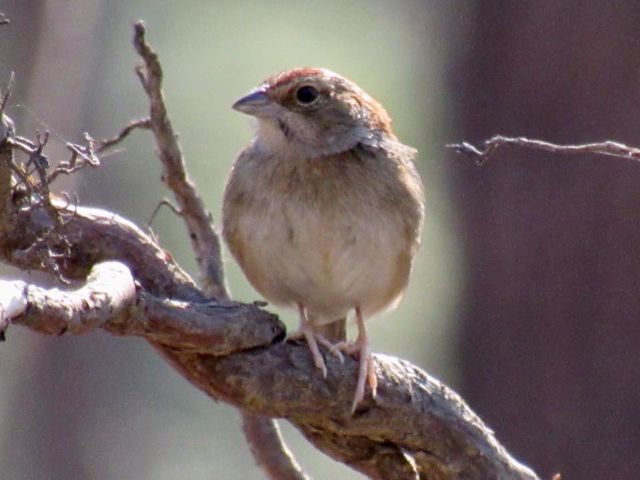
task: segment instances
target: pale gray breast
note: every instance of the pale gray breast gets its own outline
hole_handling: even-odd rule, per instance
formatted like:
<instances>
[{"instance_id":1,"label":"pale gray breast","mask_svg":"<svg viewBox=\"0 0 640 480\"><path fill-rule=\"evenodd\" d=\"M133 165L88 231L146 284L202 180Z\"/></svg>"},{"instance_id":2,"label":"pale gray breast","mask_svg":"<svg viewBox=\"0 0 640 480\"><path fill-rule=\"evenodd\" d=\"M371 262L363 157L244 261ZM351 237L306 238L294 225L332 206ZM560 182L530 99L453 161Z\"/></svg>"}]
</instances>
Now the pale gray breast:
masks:
<instances>
[{"instance_id":1,"label":"pale gray breast","mask_svg":"<svg viewBox=\"0 0 640 480\"><path fill-rule=\"evenodd\" d=\"M407 187L402 166L368 156L353 153L304 161L293 161L267 157L258 166L239 160L225 193L224 231L229 247L251 282L267 299L280 304L303 303L318 316L336 319L358 304L370 314L385 308L401 294L406 285L412 254L417 243L419 217L421 213L420 199Z\"/></svg>"}]
</instances>

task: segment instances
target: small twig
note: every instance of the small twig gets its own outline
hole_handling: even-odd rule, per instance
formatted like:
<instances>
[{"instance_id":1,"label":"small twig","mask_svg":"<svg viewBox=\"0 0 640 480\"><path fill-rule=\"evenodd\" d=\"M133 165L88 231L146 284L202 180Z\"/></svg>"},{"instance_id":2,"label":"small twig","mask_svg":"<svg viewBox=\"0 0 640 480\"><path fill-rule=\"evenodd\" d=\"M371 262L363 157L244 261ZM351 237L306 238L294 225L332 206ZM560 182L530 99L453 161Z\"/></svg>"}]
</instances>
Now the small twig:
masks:
<instances>
[{"instance_id":1,"label":"small twig","mask_svg":"<svg viewBox=\"0 0 640 480\"><path fill-rule=\"evenodd\" d=\"M49 159L42 153L50 137L48 130L43 133L37 132L35 142L29 139L14 135L7 138L8 145L28 155L27 167L24 171L15 165L14 172L32 191L35 187L28 179L29 175L35 171L40 179L39 187L44 197L48 196L48 187L60 174L69 175L87 166L95 168L101 164L98 154L105 151L121 142L135 129L149 129L151 125L149 117L133 121L112 138L97 141L86 132L84 134L85 144L67 142L66 147L71 153L69 160L60 162L55 169L47 175L46 171L49 167ZM10 82L0 103L0 116L12 89L13 83L13 73ZM34 168L33 172L28 171L28 167L32 165Z\"/></svg>"},{"instance_id":2,"label":"small twig","mask_svg":"<svg viewBox=\"0 0 640 480\"><path fill-rule=\"evenodd\" d=\"M146 31L143 22L137 22L134 26L134 46L137 52L144 61L144 66L140 65L135 70L146 92L150 98L161 94L160 89L163 77L163 71L157 55L146 41L145 37Z\"/></svg>"},{"instance_id":3,"label":"small twig","mask_svg":"<svg viewBox=\"0 0 640 480\"><path fill-rule=\"evenodd\" d=\"M42 135L37 134L37 141L35 142L20 136L12 135L5 140L6 144L12 148L22 152L27 155L28 159L26 165L18 164L13 158L9 163L12 173L20 179L19 185L24 184L30 192L37 191L43 198L48 196L48 184L43 177L46 173L49 164L48 160L42 151L49 138L48 132ZM30 174L34 171L29 172L28 167L32 164L40 177L40 184L35 186L29 178Z\"/></svg>"},{"instance_id":4,"label":"small twig","mask_svg":"<svg viewBox=\"0 0 640 480\"><path fill-rule=\"evenodd\" d=\"M113 137L106 139L97 141L85 132L84 136L86 142L84 145L71 143L66 144L67 149L71 151L71 158L66 162L61 162L49 175L47 179L47 183L51 183L61 174L69 175L83 168L88 165L94 168L100 166L99 154L120 143L133 131L137 129L150 129L150 120L147 118L142 118L131 122Z\"/></svg>"},{"instance_id":5,"label":"small twig","mask_svg":"<svg viewBox=\"0 0 640 480\"><path fill-rule=\"evenodd\" d=\"M38 175L40 181L40 185L44 197L48 197L49 192L48 187L49 183L47 180L47 170L49 166L49 162L46 156L42 153L44 148L48 142L50 137L49 131L45 131L44 133L37 132L36 137L36 147L31 155L30 153L27 163L27 174L29 175L35 171ZM32 165L35 170L29 171L28 167Z\"/></svg>"},{"instance_id":6,"label":"small twig","mask_svg":"<svg viewBox=\"0 0 640 480\"><path fill-rule=\"evenodd\" d=\"M22 250L17 250L14 254L16 258L26 262L30 258L34 258L38 262L41 269L47 271L53 275L63 284L68 285L71 283L65 276L59 263L67 261L71 250L71 245L65 237L59 233L59 227L64 226L62 218L56 210L56 216L54 217L55 225L47 229L26 248Z\"/></svg>"},{"instance_id":7,"label":"small twig","mask_svg":"<svg viewBox=\"0 0 640 480\"><path fill-rule=\"evenodd\" d=\"M86 144L82 145L69 142L66 143L66 148L72 152L76 156L81 158L86 163L93 167L97 167L100 165L100 161L98 157L95 144L95 140L85 131L84 136Z\"/></svg>"},{"instance_id":8,"label":"small twig","mask_svg":"<svg viewBox=\"0 0 640 480\"><path fill-rule=\"evenodd\" d=\"M100 153L120 143L132 132L137 129L151 129L151 123L149 118L143 118L132 121L117 134L114 137L95 142L95 152Z\"/></svg>"},{"instance_id":9,"label":"small twig","mask_svg":"<svg viewBox=\"0 0 640 480\"><path fill-rule=\"evenodd\" d=\"M595 154L635 160L640 160L640 149L628 146L619 142L610 141L606 141L594 143L573 145L561 145L534 139L529 139L525 137L509 137L497 135L484 142L484 148L479 148L470 143L466 142L455 144L448 144L446 147L455 151L471 157L480 166L490 159L498 148L505 146L517 146L555 153L566 154Z\"/></svg>"},{"instance_id":10,"label":"small twig","mask_svg":"<svg viewBox=\"0 0 640 480\"><path fill-rule=\"evenodd\" d=\"M20 165L16 163L15 159L11 158L8 162L11 172L18 177L19 181L16 186L25 185L29 192L33 191L34 188L29 179L26 173ZM12 145L11 139L7 139L6 143L9 145Z\"/></svg>"},{"instance_id":11,"label":"small twig","mask_svg":"<svg viewBox=\"0 0 640 480\"><path fill-rule=\"evenodd\" d=\"M86 131L84 135L86 141L85 145L78 144L67 142L66 147L71 153L70 159L66 162L61 162L47 178L47 183L50 184L61 174L69 175L83 168L88 165L94 168L100 166L100 161L96 153L95 145L95 141Z\"/></svg>"},{"instance_id":12,"label":"small twig","mask_svg":"<svg viewBox=\"0 0 640 480\"><path fill-rule=\"evenodd\" d=\"M6 143L13 148L26 154L28 157L26 169L14 162L11 165L13 172L19 177L22 182L28 186L32 191L36 187L29 181L28 177L32 172L27 171L29 166L33 165L41 178L41 184L46 188L46 181L43 177L49 165L48 160L42 151L49 138L48 131L41 135L38 131L36 143L30 140L19 136L11 136L6 139Z\"/></svg>"},{"instance_id":13,"label":"small twig","mask_svg":"<svg viewBox=\"0 0 640 480\"><path fill-rule=\"evenodd\" d=\"M36 143L27 138L15 135L6 140L12 147L30 156L37 147Z\"/></svg>"},{"instance_id":14,"label":"small twig","mask_svg":"<svg viewBox=\"0 0 640 480\"><path fill-rule=\"evenodd\" d=\"M157 205L154 209L146 225L146 230L150 230L153 223L157 215L162 207L165 206L169 208L174 214L178 216L182 216L182 211L176 206L167 198L163 198Z\"/></svg>"}]
</instances>

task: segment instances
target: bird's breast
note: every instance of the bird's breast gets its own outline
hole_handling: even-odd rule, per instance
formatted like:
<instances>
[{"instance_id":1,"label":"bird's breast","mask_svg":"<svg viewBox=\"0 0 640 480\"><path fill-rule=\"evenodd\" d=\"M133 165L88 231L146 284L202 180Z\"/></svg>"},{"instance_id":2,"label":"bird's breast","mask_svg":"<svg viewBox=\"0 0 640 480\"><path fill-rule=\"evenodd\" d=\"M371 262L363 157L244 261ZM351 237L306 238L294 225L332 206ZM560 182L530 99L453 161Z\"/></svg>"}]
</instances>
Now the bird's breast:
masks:
<instances>
[{"instance_id":1,"label":"bird's breast","mask_svg":"<svg viewBox=\"0 0 640 480\"><path fill-rule=\"evenodd\" d=\"M304 304L315 317L332 321L343 316L355 306L361 306L365 314L371 314L384 309L399 298L406 285L417 238L412 234L400 209L388 205L383 197L389 192L367 181L360 166L316 162L303 165L277 165L254 180L252 187L243 193L241 200L235 203L225 198L224 232L229 246L253 286L270 301L284 305Z\"/></svg>"}]
</instances>

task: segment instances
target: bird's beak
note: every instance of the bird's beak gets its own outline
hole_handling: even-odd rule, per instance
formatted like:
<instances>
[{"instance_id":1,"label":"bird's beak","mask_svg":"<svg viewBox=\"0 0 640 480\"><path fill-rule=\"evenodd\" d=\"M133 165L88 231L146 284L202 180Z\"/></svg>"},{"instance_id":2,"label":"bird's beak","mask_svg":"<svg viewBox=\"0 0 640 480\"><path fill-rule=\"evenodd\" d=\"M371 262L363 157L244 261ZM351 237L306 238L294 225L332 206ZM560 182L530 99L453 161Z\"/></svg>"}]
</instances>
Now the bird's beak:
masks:
<instances>
[{"instance_id":1,"label":"bird's beak","mask_svg":"<svg viewBox=\"0 0 640 480\"><path fill-rule=\"evenodd\" d=\"M272 112L275 103L272 100L267 94L264 89L259 87L238 100L232 105L232 108L243 113L254 116L269 116Z\"/></svg>"}]
</instances>

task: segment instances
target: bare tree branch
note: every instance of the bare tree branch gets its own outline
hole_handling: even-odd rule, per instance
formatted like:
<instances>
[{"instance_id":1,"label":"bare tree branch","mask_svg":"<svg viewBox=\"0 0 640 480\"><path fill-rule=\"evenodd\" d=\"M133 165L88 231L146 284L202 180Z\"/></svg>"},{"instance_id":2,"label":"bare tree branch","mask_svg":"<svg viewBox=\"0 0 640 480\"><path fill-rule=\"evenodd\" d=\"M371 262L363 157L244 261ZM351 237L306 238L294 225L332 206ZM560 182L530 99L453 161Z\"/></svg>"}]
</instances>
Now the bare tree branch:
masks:
<instances>
[{"instance_id":1,"label":"bare tree branch","mask_svg":"<svg viewBox=\"0 0 640 480\"><path fill-rule=\"evenodd\" d=\"M0 280L0 340L5 341L5 331L9 325L10 321L24 312L27 306L27 301L25 293L27 285L22 282L9 282Z\"/></svg>"},{"instance_id":2,"label":"bare tree branch","mask_svg":"<svg viewBox=\"0 0 640 480\"><path fill-rule=\"evenodd\" d=\"M101 153L123 141L132 132L137 129L151 129L151 122L149 118L143 118L132 121L117 134L114 137L97 142L95 149L96 153Z\"/></svg>"},{"instance_id":3,"label":"bare tree branch","mask_svg":"<svg viewBox=\"0 0 640 480\"><path fill-rule=\"evenodd\" d=\"M190 232L196 234L193 243L201 267L208 281L202 290L155 241L130 222L109 212L72 205L63 199L50 197L43 181L22 180L29 170L13 158L13 149L20 148L9 121L3 118L0 142L0 260L20 268L41 270L87 283L75 291L45 290L12 281L1 298L0 331L10 322L48 333L79 332L100 328L119 335L139 335L151 341L189 381L212 397L252 413L244 427L261 424L263 417L286 418L319 449L374 479L480 479L535 480L540 478L509 455L492 433L455 392L409 363L379 354L374 357L379 382L378 399L367 398L353 416L349 404L356 381L357 361L347 356L343 364L327 354L328 379L319 375L303 343L281 342L285 330L275 317L256 306L227 301L218 242L209 217L193 185L188 180L176 138L169 122L160 91L161 70L156 56L144 41L144 28L138 24L134 42L146 65L137 72L151 101L151 124L165 169L165 180L176 195ZM277 477L273 465L266 469L273 478L305 479L284 449L276 458L287 474ZM25 142L29 149L43 142ZM264 437L265 431L256 430L255 437Z\"/></svg>"},{"instance_id":4,"label":"bare tree branch","mask_svg":"<svg viewBox=\"0 0 640 480\"><path fill-rule=\"evenodd\" d=\"M109 261L95 264L83 286L75 291L41 288L18 281L13 282L0 280L0 308L0 329L6 328L9 323L24 326L43 334L58 335L65 333L81 334L100 329L119 335L140 336L159 344L173 347L177 345L186 352L219 356L270 344L283 338L284 328L276 316L260 309L256 306L227 301L220 303L197 303L160 299L137 287L129 269L121 262Z\"/></svg>"},{"instance_id":5,"label":"bare tree branch","mask_svg":"<svg viewBox=\"0 0 640 480\"><path fill-rule=\"evenodd\" d=\"M176 216L181 216L182 214L181 210L176 206L167 198L162 198L164 199L160 200L155 208L152 212L146 226L149 231L157 215L162 207L166 207L170 209Z\"/></svg>"},{"instance_id":6,"label":"bare tree branch","mask_svg":"<svg viewBox=\"0 0 640 480\"><path fill-rule=\"evenodd\" d=\"M139 21L134 27L134 46L145 64L137 69L138 76L149 98L150 104L150 125L154 135L164 171L163 179L174 194L178 202L181 217L185 222L200 271L200 277L204 290L207 294L219 299L230 298L225 282L219 237L215 231L211 214L205 210L203 201L186 171L185 162L175 133L168 116L161 89L163 74L157 55L146 41L144 25ZM253 455L259 465L272 480L303 480L308 478L297 464L283 441L278 428L274 421L267 418L242 413L243 429Z\"/></svg>"},{"instance_id":7,"label":"bare tree branch","mask_svg":"<svg viewBox=\"0 0 640 480\"><path fill-rule=\"evenodd\" d=\"M161 88L163 75L158 56L146 42L144 25L141 21L134 25L134 47L144 62L144 66L138 68L137 73L150 101L150 122L164 169L163 179L175 195L183 218L187 226L201 273L203 289L216 298L228 298L222 262L220 241L213 227L211 215L207 212L203 201L186 171L184 159L175 133L167 113Z\"/></svg>"},{"instance_id":8,"label":"bare tree branch","mask_svg":"<svg viewBox=\"0 0 640 480\"><path fill-rule=\"evenodd\" d=\"M282 439L279 427L274 421L268 418L243 411L243 432L248 440L249 446L257 463L272 479L287 480L310 480L309 476L305 474Z\"/></svg>"},{"instance_id":9,"label":"bare tree branch","mask_svg":"<svg viewBox=\"0 0 640 480\"><path fill-rule=\"evenodd\" d=\"M380 390L378 401L367 399L363 408L352 417L349 412L348 403L356 379L357 361L346 357L344 366L335 358L328 359L329 376L325 379L315 371L303 344L286 343L238 356L212 358L202 363L210 382L220 379L218 395L230 404L243 397L243 404L264 415L287 418L317 446L335 458L354 467L372 478L394 478L456 479L461 478L538 479L533 472L514 461L498 443L493 434L469 408L457 394L413 365L389 356L374 355ZM253 396L258 389L262 394Z\"/></svg>"},{"instance_id":10,"label":"bare tree branch","mask_svg":"<svg viewBox=\"0 0 640 480\"><path fill-rule=\"evenodd\" d=\"M509 137L497 135L483 142L484 148L479 148L470 143L466 142L455 144L449 144L445 146L455 151L473 158L478 165L482 165L491 158L498 149L505 146L516 146L555 153L566 154L594 154L610 156L634 160L640 160L640 149L628 146L619 142L607 141L586 144L568 145L561 145L535 139L529 139L525 137Z\"/></svg>"},{"instance_id":11,"label":"bare tree branch","mask_svg":"<svg viewBox=\"0 0 640 480\"><path fill-rule=\"evenodd\" d=\"M136 299L136 290L133 276L125 266L117 262L105 262L96 265L92 270L85 285L77 291L64 291L56 289L47 290L20 282L0 281L0 291L13 292L12 304L19 304L24 308L15 310L4 319L0 315L0 325L6 324L9 319L15 324L21 324L41 333L57 335L67 332L79 334L99 328L120 317L126 312Z\"/></svg>"},{"instance_id":12,"label":"bare tree branch","mask_svg":"<svg viewBox=\"0 0 640 480\"><path fill-rule=\"evenodd\" d=\"M345 365L328 356L329 377L325 379L318 375L303 344L277 343L267 348L247 349L246 336L219 332L212 337L190 329L193 322L208 331L215 330L210 321L194 321L191 313L174 313L173 324L188 335L163 336L161 308L180 308L181 305L146 308L154 302L149 296L140 298L129 270L120 263L106 262L95 266L85 286L73 292L41 289L15 282L15 297L24 297L21 308L14 309L12 321L49 334L83 333L99 327L122 334L139 334L155 341L162 337L163 344L182 355L193 348L191 338L211 340L209 350L199 355L187 355L198 364L200 382L205 382L204 390L217 398L251 410L257 414L289 419L315 444L336 458L375 478L464 478L537 479L533 473L513 460L496 441L494 436L456 394L412 365L392 357L376 355L380 388L376 403L371 398L355 418L350 415L349 403L358 366L356 360L347 357ZM220 306L213 304L216 311L209 319L230 328L244 321L243 332L255 331L259 324L247 313L224 319L220 315ZM267 346L274 337L266 330L262 342ZM215 348L216 340L226 344L224 350Z\"/></svg>"},{"instance_id":13,"label":"bare tree branch","mask_svg":"<svg viewBox=\"0 0 640 480\"><path fill-rule=\"evenodd\" d=\"M380 380L378 402L368 399L354 417L348 408L356 377L357 361L347 357L344 364L327 355L329 377L325 380L317 372L304 345L297 343L271 343L282 334L277 332L260 346L246 350L242 344L236 353L225 356L206 355L193 338L202 335L162 335L162 329L150 319L144 322L132 316L115 322L118 334L129 331L145 337L161 347L163 352L190 381L210 395L259 415L288 419L320 449L373 478L470 478L537 479L533 473L513 460L497 443L493 435L455 393L410 364L388 357L376 356L377 374ZM187 275L174 263L173 259L133 224L108 212L84 207L73 208L56 199L50 203L34 202L35 195L22 197L13 191L8 199L0 197L0 203L8 201L8 214L0 228L12 234L0 237L0 257L8 263L27 269L49 269L39 252L49 253L63 237L71 245L65 258L55 258L60 271L69 278L83 279L97 262L115 258L127 265L141 289L171 305L177 300L187 301L194 307L207 301ZM245 312L247 329L255 328L255 320ZM43 243L40 239L53 226L54 230ZM152 310L143 313L150 318L158 318ZM218 303L208 302L215 315ZM182 321L177 317L172 317L177 329ZM57 217L67 218L62 224L54 222ZM230 323L240 321L237 315ZM60 332L59 324L53 331ZM0 192L9 190L0 186ZM203 320L197 324L209 325Z\"/></svg>"}]
</instances>

